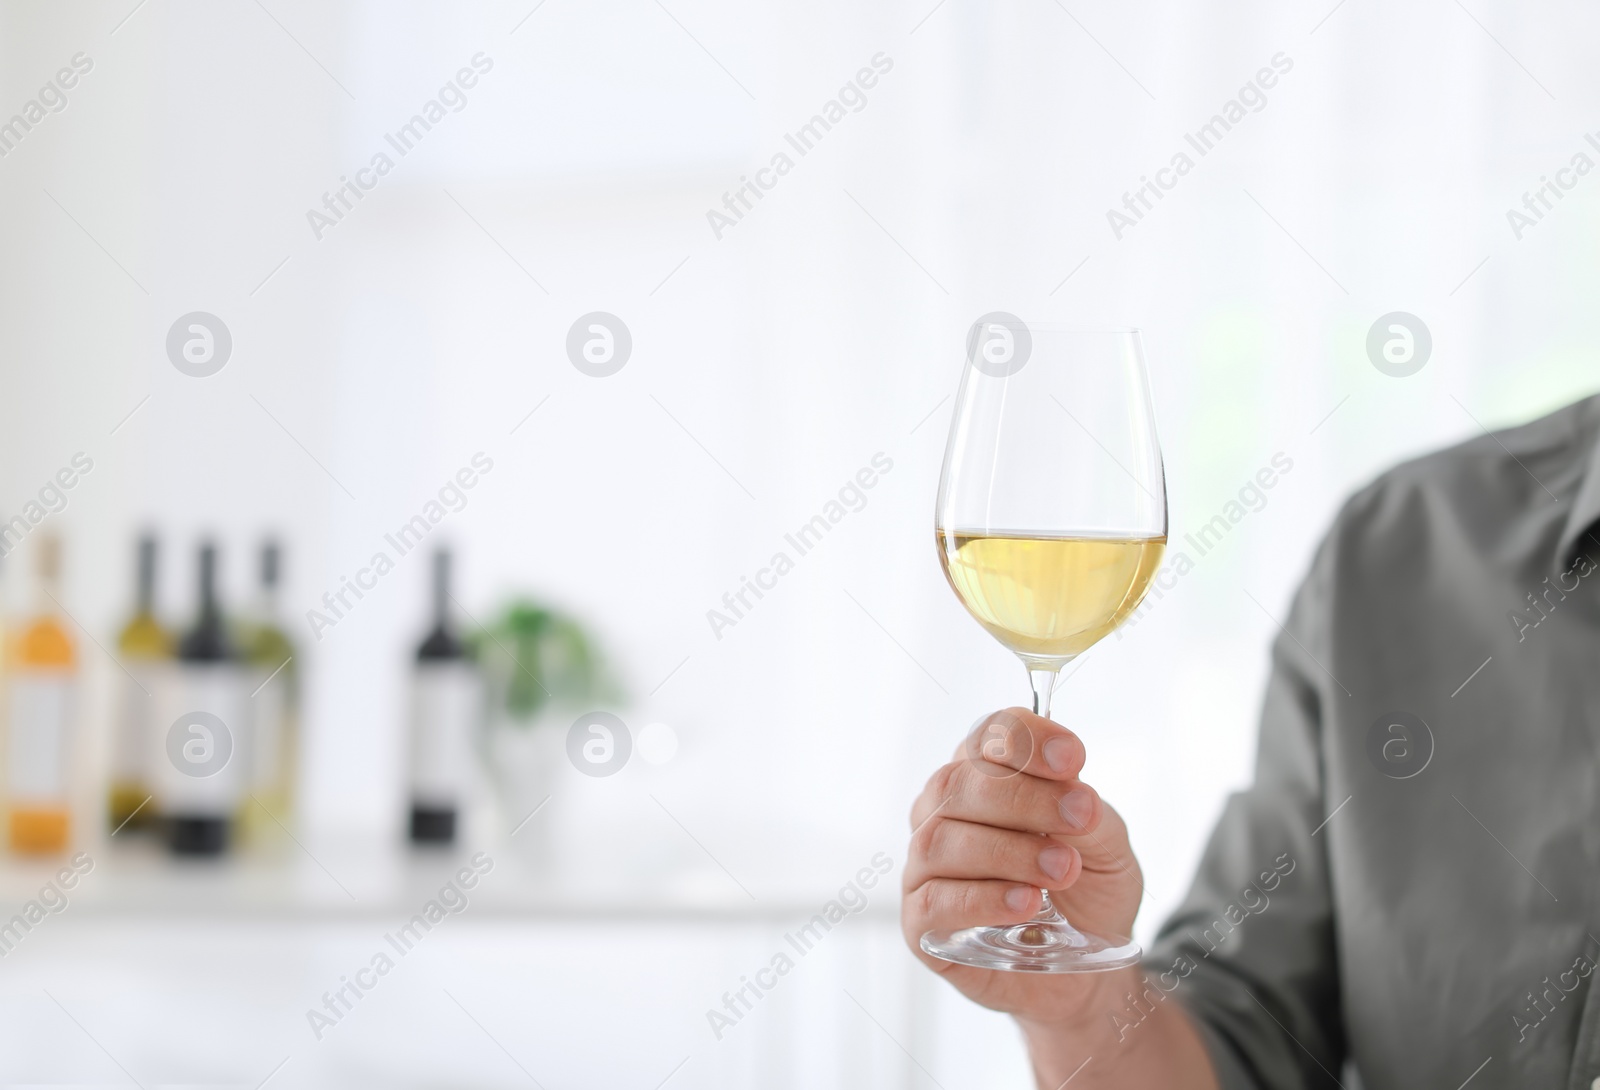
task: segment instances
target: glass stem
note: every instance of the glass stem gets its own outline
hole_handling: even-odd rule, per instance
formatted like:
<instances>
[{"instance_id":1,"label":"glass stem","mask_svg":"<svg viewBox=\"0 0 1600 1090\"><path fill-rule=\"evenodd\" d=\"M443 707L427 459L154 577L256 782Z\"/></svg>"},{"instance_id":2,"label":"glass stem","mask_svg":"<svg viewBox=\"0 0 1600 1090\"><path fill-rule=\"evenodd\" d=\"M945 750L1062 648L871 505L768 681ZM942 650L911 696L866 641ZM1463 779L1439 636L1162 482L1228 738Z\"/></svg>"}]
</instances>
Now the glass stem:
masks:
<instances>
[{"instance_id":1,"label":"glass stem","mask_svg":"<svg viewBox=\"0 0 1600 1090\"><path fill-rule=\"evenodd\" d=\"M1033 691L1033 712L1044 718L1050 718L1051 700L1057 679L1059 668L1029 667L1029 675Z\"/></svg>"},{"instance_id":2,"label":"glass stem","mask_svg":"<svg viewBox=\"0 0 1600 1090\"><path fill-rule=\"evenodd\" d=\"M1036 715L1050 719L1051 702L1060 667L1030 667L1028 671L1033 691L1033 709ZM1028 922L1032 924L1049 923L1076 934L1054 905L1048 890L1041 890L1043 897L1040 911Z\"/></svg>"}]
</instances>

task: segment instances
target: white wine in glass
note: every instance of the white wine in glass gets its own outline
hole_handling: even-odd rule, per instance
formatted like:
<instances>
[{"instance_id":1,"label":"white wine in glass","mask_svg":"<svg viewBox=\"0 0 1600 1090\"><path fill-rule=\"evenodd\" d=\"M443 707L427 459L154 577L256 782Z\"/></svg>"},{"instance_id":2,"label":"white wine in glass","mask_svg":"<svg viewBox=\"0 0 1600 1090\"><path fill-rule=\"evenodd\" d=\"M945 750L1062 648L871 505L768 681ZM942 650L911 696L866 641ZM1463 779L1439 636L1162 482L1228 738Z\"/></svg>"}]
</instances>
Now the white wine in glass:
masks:
<instances>
[{"instance_id":1,"label":"white wine in glass","mask_svg":"<svg viewBox=\"0 0 1600 1090\"><path fill-rule=\"evenodd\" d=\"M1084 330L1025 323L999 311L977 321L968 335L967 356L944 462L936 508L935 538L944 572L963 605L986 630L1021 659L1031 678L1034 712L1047 718L1060 669L1111 632L1138 607L1162 561L1167 530L1164 475L1139 334L1136 330ZM1127 936L1091 934L1075 928L1055 909L1046 890L1040 914L1021 925L976 927L922 935L921 948L941 959L987 968L1042 972L1100 971L1136 963L1141 951Z\"/></svg>"}]
</instances>

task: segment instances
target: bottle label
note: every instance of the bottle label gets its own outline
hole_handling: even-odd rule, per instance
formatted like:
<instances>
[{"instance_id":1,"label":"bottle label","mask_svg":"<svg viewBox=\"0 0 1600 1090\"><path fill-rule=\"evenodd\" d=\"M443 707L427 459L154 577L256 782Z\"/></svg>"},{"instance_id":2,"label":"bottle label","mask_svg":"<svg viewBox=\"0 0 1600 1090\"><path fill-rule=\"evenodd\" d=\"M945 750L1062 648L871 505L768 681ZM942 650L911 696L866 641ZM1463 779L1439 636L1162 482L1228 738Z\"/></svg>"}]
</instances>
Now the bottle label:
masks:
<instances>
[{"instance_id":1,"label":"bottle label","mask_svg":"<svg viewBox=\"0 0 1600 1090\"><path fill-rule=\"evenodd\" d=\"M471 782L474 756L473 741L481 705L481 685L475 669L467 662L423 663L417 665L413 679L410 739L410 779L412 803L443 808L457 807Z\"/></svg>"},{"instance_id":2,"label":"bottle label","mask_svg":"<svg viewBox=\"0 0 1600 1090\"><path fill-rule=\"evenodd\" d=\"M7 732L7 774L11 806L46 803L62 806L66 797L70 718L73 701L73 680L70 674L31 672L12 677L9 687L9 728Z\"/></svg>"},{"instance_id":3,"label":"bottle label","mask_svg":"<svg viewBox=\"0 0 1600 1090\"><path fill-rule=\"evenodd\" d=\"M246 714L246 674L234 663L180 663L158 675L154 702L155 710L147 758L160 812L168 816L225 818L232 817L246 798L251 750L249 723Z\"/></svg>"},{"instance_id":4,"label":"bottle label","mask_svg":"<svg viewBox=\"0 0 1600 1090\"><path fill-rule=\"evenodd\" d=\"M144 784L147 778L147 761L154 718L159 663L130 656L123 661L128 674L122 675L113 736L111 772L114 784Z\"/></svg>"}]
</instances>

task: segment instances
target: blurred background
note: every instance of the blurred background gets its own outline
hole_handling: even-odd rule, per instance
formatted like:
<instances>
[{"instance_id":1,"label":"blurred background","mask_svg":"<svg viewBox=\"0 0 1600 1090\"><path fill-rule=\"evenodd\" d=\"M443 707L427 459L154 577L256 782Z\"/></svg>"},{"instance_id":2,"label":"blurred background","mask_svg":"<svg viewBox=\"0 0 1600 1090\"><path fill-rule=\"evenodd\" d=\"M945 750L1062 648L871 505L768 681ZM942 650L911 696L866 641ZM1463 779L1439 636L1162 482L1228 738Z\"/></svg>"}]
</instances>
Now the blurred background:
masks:
<instances>
[{"instance_id":1,"label":"blurred background","mask_svg":"<svg viewBox=\"0 0 1600 1090\"><path fill-rule=\"evenodd\" d=\"M1166 459L1174 546L1222 513L1232 528L1123 630L1081 659L1056 696L1056 716L1088 740L1088 779L1126 816L1149 883L1136 937L1146 941L1182 892L1224 795L1248 781L1268 642L1321 532L1346 494L1395 460L1537 415L1594 391L1600 180L1592 177L1597 13L1576 3L1114 4L1096 0L742 6L705 0L529 0L481 4L0 1L0 509L5 630L17 646L71 647L68 760L34 852L3 857L0 930L0 1078L11 1084L189 1086L1000 1087L1028 1085L1026 1058L1009 1021L955 997L905 951L895 920L911 798L981 714L1027 698L1023 670L965 614L939 574L930 535L934 489L967 327L982 313L1143 328ZM154 616L193 668L233 678L235 701L282 732L283 776L208 799L183 853L110 797L133 691L159 690L186 665L142 666L124 636L137 607L139 535L155 538ZM451 662L454 637L477 656L469 760L447 769L454 796L423 799L422 836L452 812L451 843L421 847L407 730L417 689ZM1411 376L1380 372L1366 346L1375 321L1398 310L1428 328L1432 352ZM451 556L445 652L418 666L435 618L432 555ZM785 540L833 500L847 513L802 557ZM36 695L61 663L13 658L7 683ZM788 937L832 901L844 917L803 953ZM198 548L216 546L215 612L201 610ZM783 550L795 560L774 586L728 605ZM274 622L259 574L267 540L280 548ZM47 597L34 584L57 539L61 570ZM27 644L43 609L60 639ZM1240 494L1268 466L1280 471L1272 490ZM756 976L788 950L793 971ZM864 468L875 485L840 496Z\"/></svg>"}]
</instances>

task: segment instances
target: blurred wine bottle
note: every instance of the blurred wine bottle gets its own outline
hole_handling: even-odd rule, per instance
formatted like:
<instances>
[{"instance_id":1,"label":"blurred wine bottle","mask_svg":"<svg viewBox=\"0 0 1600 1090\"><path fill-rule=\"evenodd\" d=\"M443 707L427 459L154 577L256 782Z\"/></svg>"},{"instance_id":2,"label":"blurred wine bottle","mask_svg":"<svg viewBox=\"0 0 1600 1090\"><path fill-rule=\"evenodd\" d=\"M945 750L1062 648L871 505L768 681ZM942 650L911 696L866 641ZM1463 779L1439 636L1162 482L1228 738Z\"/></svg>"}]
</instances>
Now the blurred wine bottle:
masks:
<instances>
[{"instance_id":1,"label":"blurred wine bottle","mask_svg":"<svg viewBox=\"0 0 1600 1090\"><path fill-rule=\"evenodd\" d=\"M71 760L71 736L78 663L74 643L64 624L59 606L60 540L52 533L44 532L35 545L37 598L32 619L20 625L9 655L7 758L9 844L14 851L25 853L60 852L67 847L70 836L69 771Z\"/></svg>"},{"instance_id":2,"label":"blurred wine bottle","mask_svg":"<svg viewBox=\"0 0 1600 1090\"><path fill-rule=\"evenodd\" d=\"M222 613L218 591L218 555L216 545L205 541L198 552L200 610L194 625L179 640L177 664L167 675L153 732L152 759L156 770L157 800L170 849L178 855L216 855L229 847L233 819L246 796L249 752L245 675Z\"/></svg>"},{"instance_id":3,"label":"blurred wine bottle","mask_svg":"<svg viewBox=\"0 0 1600 1090\"><path fill-rule=\"evenodd\" d=\"M134 612L118 636L118 657L126 673L116 680L120 690L114 709L108 818L112 832L126 828L131 831L149 826L156 816L147 764L153 747L152 738L155 709L154 694L159 666L172 658L172 636L158 621L155 610L155 585L158 543L152 534L140 537L137 550L137 588Z\"/></svg>"},{"instance_id":4,"label":"blurred wine bottle","mask_svg":"<svg viewBox=\"0 0 1600 1090\"><path fill-rule=\"evenodd\" d=\"M473 755L473 731L478 719L481 686L475 668L466 656L464 645L452 630L449 617L451 555L443 548L434 554L432 574L432 627L418 648L412 683L409 749L410 787L409 837L418 844L451 844L456 836L458 815L471 779Z\"/></svg>"},{"instance_id":5,"label":"blurred wine bottle","mask_svg":"<svg viewBox=\"0 0 1600 1090\"><path fill-rule=\"evenodd\" d=\"M14 556L16 547L13 543L8 549L0 538L0 814L9 813L8 793L8 777L5 770L8 765L3 756L9 745L10 693L11 676L14 670L14 655L11 598L11 584L16 579L8 574L15 565Z\"/></svg>"},{"instance_id":6,"label":"blurred wine bottle","mask_svg":"<svg viewBox=\"0 0 1600 1090\"><path fill-rule=\"evenodd\" d=\"M279 596L282 567L282 549L277 541L269 539L262 545L259 561L259 598L242 630L241 642L247 667L251 745L250 780L254 801L247 799L241 815L245 829L254 834L290 822L298 746L299 694L295 648L282 623Z\"/></svg>"}]
</instances>

